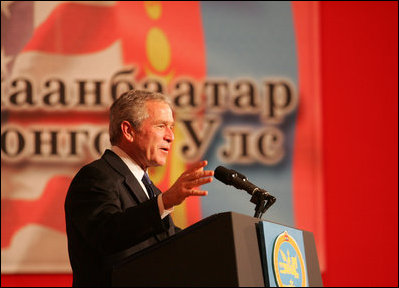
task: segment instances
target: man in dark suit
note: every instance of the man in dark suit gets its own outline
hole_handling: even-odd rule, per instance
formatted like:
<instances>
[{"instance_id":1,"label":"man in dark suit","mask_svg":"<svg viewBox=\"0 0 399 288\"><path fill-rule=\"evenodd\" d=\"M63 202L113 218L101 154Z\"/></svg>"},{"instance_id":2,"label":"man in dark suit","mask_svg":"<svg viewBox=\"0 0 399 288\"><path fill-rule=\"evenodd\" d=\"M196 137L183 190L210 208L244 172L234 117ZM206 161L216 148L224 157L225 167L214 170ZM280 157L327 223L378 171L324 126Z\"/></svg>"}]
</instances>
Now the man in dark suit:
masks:
<instances>
[{"instance_id":1,"label":"man in dark suit","mask_svg":"<svg viewBox=\"0 0 399 288\"><path fill-rule=\"evenodd\" d=\"M157 243L178 231L169 215L175 206L183 202L188 196L206 196L207 192L195 188L212 181L213 171L205 170L206 161L199 162L183 173L170 189L162 193L148 179L147 168L165 164L174 137L173 130L174 120L171 105L167 97L158 93L131 90L125 93L114 102L110 109L110 120L109 131L112 148L104 153L101 158L83 167L73 179L66 196L65 210L69 257L73 273L73 286L110 286L112 266L138 251Z\"/></svg>"}]
</instances>

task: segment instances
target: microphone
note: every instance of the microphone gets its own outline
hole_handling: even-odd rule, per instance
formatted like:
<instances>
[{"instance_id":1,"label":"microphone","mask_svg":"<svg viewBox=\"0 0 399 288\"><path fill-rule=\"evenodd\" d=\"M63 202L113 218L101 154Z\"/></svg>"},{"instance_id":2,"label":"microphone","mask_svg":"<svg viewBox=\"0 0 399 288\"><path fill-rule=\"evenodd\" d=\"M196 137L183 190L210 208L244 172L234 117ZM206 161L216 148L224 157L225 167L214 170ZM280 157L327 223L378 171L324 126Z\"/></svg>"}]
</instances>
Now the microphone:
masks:
<instances>
[{"instance_id":1,"label":"microphone","mask_svg":"<svg viewBox=\"0 0 399 288\"><path fill-rule=\"evenodd\" d=\"M261 219L262 216L266 211L268 209L275 203L276 199L275 197L271 195L265 190L260 188L248 181L246 176L232 169L227 168L222 166L218 166L215 170L214 177L225 184L234 186L235 188L247 191L252 196L250 202L256 204L254 217Z\"/></svg>"},{"instance_id":2,"label":"microphone","mask_svg":"<svg viewBox=\"0 0 399 288\"><path fill-rule=\"evenodd\" d=\"M222 166L218 166L215 170L214 177L220 181L227 185L231 185L238 189L247 191L250 195L254 195L252 194L257 190L261 190L267 193L265 190L261 189L255 185L248 181L247 177L240 173L236 171Z\"/></svg>"}]
</instances>

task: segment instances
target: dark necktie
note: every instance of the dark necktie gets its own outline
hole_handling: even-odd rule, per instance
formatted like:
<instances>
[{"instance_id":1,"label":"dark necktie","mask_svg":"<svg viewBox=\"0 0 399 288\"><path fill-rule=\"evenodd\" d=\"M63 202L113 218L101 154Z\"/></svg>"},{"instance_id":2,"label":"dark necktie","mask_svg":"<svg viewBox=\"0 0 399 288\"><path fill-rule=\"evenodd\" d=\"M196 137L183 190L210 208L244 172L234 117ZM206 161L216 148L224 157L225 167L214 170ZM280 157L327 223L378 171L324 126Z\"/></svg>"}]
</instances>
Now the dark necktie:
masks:
<instances>
[{"instance_id":1,"label":"dark necktie","mask_svg":"<svg viewBox=\"0 0 399 288\"><path fill-rule=\"evenodd\" d=\"M142 180L142 181L144 184L147 190L148 195L150 199L155 197L155 195L153 189L151 185L151 179L150 181L149 177L147 173L144 173Z\"/></svg>"}]
</instances>

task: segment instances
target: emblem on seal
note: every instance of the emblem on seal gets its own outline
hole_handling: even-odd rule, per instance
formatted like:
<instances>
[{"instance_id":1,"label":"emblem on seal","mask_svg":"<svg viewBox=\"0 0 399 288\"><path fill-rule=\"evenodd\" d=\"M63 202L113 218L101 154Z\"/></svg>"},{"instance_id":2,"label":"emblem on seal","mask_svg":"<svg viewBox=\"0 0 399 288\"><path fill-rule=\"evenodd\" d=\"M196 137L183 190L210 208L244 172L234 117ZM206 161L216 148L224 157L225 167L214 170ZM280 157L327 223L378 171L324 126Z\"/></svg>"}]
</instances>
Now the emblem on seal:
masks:
<instances>
[{"instance_id":1,"label":"emblem on seal","mask_svg":"<svg viewBox=\"0 0 399 288\"><path fill-rule=\"evenodd\" d=\"M274 243L273 252L273 267L276 283L280 287L284 286L295 287L304 287L307 285L306 272L302 254L294 238L289 235L287 231L285 231L279 235L278 235Z\"/></svg>"}]
</instances>

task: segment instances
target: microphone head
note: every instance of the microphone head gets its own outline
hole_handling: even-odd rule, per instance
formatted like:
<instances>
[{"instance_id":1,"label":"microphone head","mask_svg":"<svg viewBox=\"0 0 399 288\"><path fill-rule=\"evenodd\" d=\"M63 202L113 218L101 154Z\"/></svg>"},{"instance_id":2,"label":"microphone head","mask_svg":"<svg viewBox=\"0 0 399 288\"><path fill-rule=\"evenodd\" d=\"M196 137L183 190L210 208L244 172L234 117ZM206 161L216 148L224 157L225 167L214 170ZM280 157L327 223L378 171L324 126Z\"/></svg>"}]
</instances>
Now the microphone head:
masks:
<instances>
[{"instance_id":1,"label":"microphone head","mask_svg":"<svg viewBox=\"0 0 399 288\"><path fill-rule=\"evenodd\" d=\"M228 185L233 185L231 184L232 176L233 172L229 169L225 167L221 166L218 166L215 170L214 177L220 181Z\"/></svg>"},{"instance_id":2,"label":"microphone head","mask_svg":"<svg viewBox=\"0 0 399 288\"><path fill-rule=\"evenodd\" d=\"M231 172L237 174L237 176L243 180L243 181L247 181L249 179L244 175L235 170L231 169L230 170Z\"/></svg>"}]
</instances>

